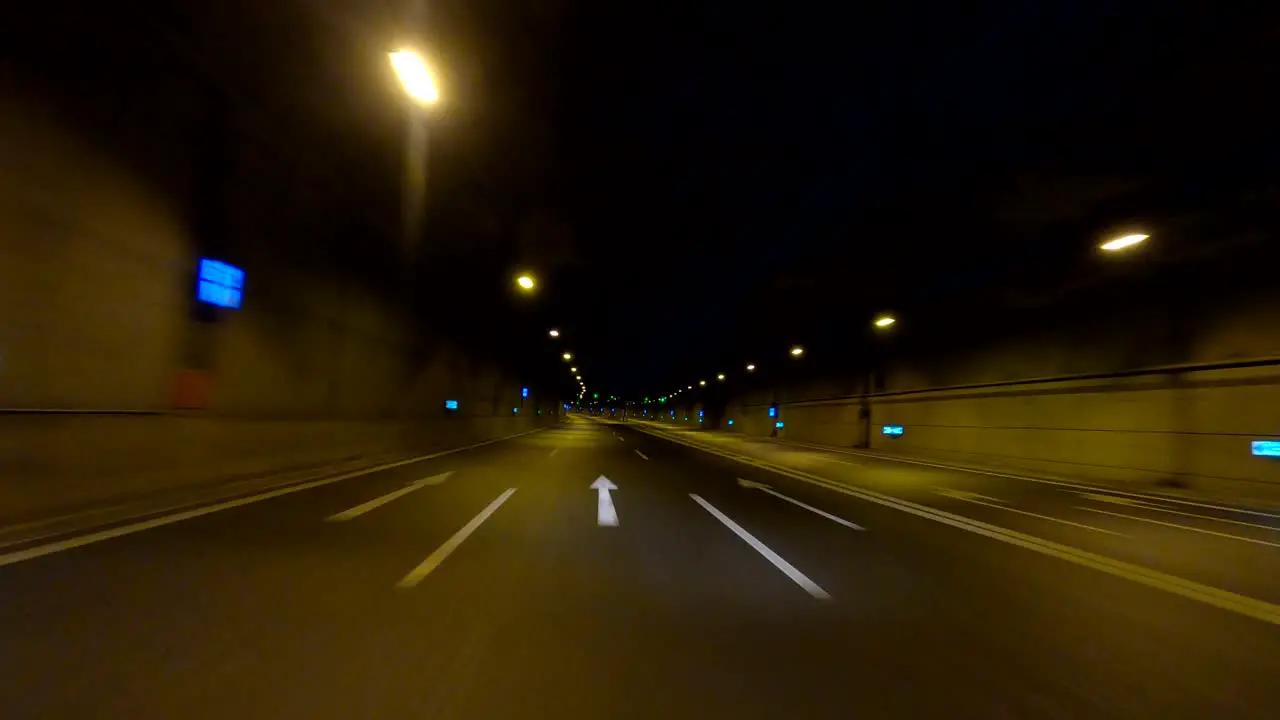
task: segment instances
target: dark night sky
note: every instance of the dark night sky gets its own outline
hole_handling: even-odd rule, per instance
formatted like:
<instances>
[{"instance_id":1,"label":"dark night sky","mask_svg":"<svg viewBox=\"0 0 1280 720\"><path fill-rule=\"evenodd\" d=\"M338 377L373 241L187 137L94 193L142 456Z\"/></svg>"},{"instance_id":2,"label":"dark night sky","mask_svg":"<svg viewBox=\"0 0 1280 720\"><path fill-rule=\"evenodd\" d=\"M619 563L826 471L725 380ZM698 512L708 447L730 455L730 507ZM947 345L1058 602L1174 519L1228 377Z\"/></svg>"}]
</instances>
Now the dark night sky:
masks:
<instances>
[{"instance_id":1,"label":"dark night sky","mask_svg":"<svg viewBox=\"0 0 1280 720\"><path fill-rule=\"evenodd\" d=\"M855 357L869 317L880 309L894 309L918 327L956 307L1000 307L1008 298L1080 282L1081 262L1100 235L1130 222L1161 229L1189 211L1207 212L1243 190L1275 182L1280 19L1161 2L991 2L948 8L942 4L736 3L718 0L618 4L572 0L434 0L421 33L441 73L447 103L433 116L427 278L435 321L498 348L517 342L531 356L554 358L546 327L561 327L594 388L620 394L653 394L723 369L780 358L792 341L827 350L833 359ZM121 84L145 66L103 69L101 49L121 28L207 74L235 95L241 122L386 231L395 228L403 124L398 94L382 54L405 33L405 0L222 0L215 4L136 0L110 18L91 17L70 0L48 0L39 7L65 45L94 57L103 82L82 82L119 96ZM537 270L543 285L534 300L512 297L511 273L520 266ZM44 56L41 34L18 23L13 38L26 38L32 58ZM457 313L456 295L466 295L468 313Z\"/></svg>"}]
</instances>

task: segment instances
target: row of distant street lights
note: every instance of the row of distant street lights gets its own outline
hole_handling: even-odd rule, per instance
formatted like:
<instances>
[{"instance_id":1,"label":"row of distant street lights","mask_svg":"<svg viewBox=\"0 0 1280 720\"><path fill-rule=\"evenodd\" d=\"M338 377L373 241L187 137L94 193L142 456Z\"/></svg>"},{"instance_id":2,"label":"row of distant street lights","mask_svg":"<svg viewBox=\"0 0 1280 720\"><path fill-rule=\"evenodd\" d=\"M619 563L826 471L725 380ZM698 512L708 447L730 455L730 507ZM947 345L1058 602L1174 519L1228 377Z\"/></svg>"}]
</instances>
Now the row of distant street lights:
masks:
<instances>
[{"instance_id":1,"label":"row of distant street lights","mask_svg":"<svg viewBox=\"0 0 1280 720\"><path fill-rule=\"evenodd\" d=\"M1149 234L1135 233L1120 236L1110 239L1098 246L1101 251L1109 253L1119 252L1137 246L1150 238ZM872 324L877 331L886 331L894 326L897 322L897 318L891 314L883 314L875 318ZM668 395L659 397L658 400L661 404L683 392L693 391L694 385L688 385L684 388L675 390ZM799 359L807 353L802 345L794 345L790 348L789 353L793 359ZM745 365L746 374L754 373L758 367L753 363L749 363ZM725 373L718 373L715 377L718 382L725 382L728 377ZM699 380L697 386L704 389L708 384L706 380ZM646 404L651 401L647 396L644 400Z\"/></svg>"},{"instance_id":2,"label":"row of distant street lights","mask_svg":"<svg viewBox=\"0 0 1280 720\"><path fill-rule=\"evenodd\" d=\"M435 104L439 99L439 92L432 73L425 59L417 51L402 49L389 54L390 61L406 92L414 101L422 105ZM1145 242L1150 236L1144 233L1134 233L1113 237L1098 246L1101 251L1111 253L1123 251ZM521 273L514 279L521 292L530 293L537 287L536 279L529 273ZM885 314L878 317L873 321L874 328L881 331L891 328L898 320L892 315ZM580 402L586 395L586 386L578 368L574 366L569 369L580 386ZM788 352L793 359L803 358L806 351L802 345L793 345ZM693 385L688 385L683 389L678 389L670 394L659 398L661 402L685 392L693 391ZM757 366L753 363L747 363L744 368L747 374L756 372ZM565 362L572 362L574 355L566 350L561 356ZM551 338L560 338L560 330L552 328L548 333ZM728 379L726 373L717 373L716 380L723 383ZM699 380L698 387L707 387L707 380Z\"/></svg>"}]
</instances>

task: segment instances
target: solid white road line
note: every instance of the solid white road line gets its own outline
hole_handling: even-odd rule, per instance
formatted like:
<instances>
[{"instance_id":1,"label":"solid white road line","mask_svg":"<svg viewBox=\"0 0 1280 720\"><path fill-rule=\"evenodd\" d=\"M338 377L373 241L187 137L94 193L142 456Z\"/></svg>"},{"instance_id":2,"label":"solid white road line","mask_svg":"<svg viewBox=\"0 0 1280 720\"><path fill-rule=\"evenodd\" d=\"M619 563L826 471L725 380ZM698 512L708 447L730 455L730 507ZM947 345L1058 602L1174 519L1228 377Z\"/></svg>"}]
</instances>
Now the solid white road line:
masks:
<instances>
[{"instance_id":1,"label":"solid white road line","mask_svg":"<svg viewBox=\"0 0 1280 720\"><path fill-rule=\"evenodd\" d=\"M1148 523L1220 537L1273 547L1280 547L1280 544L1236 535L1208 530L1131 515L1100 510L1081 506L1076 507L1081 510Z\"/></svg>"},{"instance_id":2,"label":"solid white road line","mask_svg":"<svg viewBox=\"0 0 1280 720\"><path fill-rule=\"evenodd\" d=\"M415 586L438 566L515 492L517 488L509 488L499 496L416 567L405 576L396 584L397 588L407 589Z\"/></svg>"},{"instance_id":3,"label":"solid white road line","mask_svg":"<svg viewBox=\"0 0 1280 720\"><path fill-rule=\"evenodd\" d=\"M636 448L635 453L645 460L649 460L649 458L642 452L638 449L637 450Z\"/></svg>"},{"instance_id":4,"label":"solid white road line","mask_svg":"<svg viewBox=\"0 0 1280 720\"><path fill-rule=\"evenodd\" d=\"M844 526L862 532L865 528L839 517L775 491L767 484L750 481L739 478L738 482L741 487L752 489L757 489Z\"/></svg>"},{"instance_id":5,"label":"solid white road line","mask_svg":"<svg viewBox=\"0 0 1280 720\"><path fill-rule=\"evenodd\" d=\"M1201 519L1216 522L1243 526L1280 533L1280 527L1269 526L1212 516L1186 512L1160 506L1150 502L1136 499L1117 497L1110 495L1090 493L1080 493L1081 497L1090 500L1139 509L1160 512Z\"/></svg>"},{"instance_id":6,"label":"solid white road line","mask_svg":"<svg viewBox=\"0 0 1280 720\"><path fill-rule=\"evenodd\" d=\"M339 482L345 480L415 463L503 441L543 430L538 428L533 430L468 445L318 480L285 487L237 499L222 502L143 521L136 522L71 538L0 555L0 567L115 538L250 504L261 501Z\"/></svg>"},{"instance_id":7,"label":"solid white road line","mask_svg":"<svg viewBox=\"0 0 1280 720\"><path fill-rule=\"evenodd\" d=\"M849 486L808 473L722 450L641 428L636 428L641 432L809 483L837 492L934 521L1085 567L1090 568L1271 624L1280 626L1280 605L1237 594L1137 565L959 515L873 491Z\"/></svg>"},{"instance_id":8,"label":"solid white road line","mask_svg":"<svg viewBox=\"0 0 1280 720\"><path fill-rule=\"evenodd\" d=\"M445 481L454 471L444 473L418 480L402 488L326 518L330 522L338 522L350 520L368 512L420 488L430 485L437 485Z\"/></svg>"},{"instance_id":9,"label":"solid white road line","mask_svg":"<svg viewBox=\"0 0 1280 720\"><path fill-rule=\"evenodd\" d=\"M1014 513L1033 517L1087 530L1124 537L1129 537L1121 533L1063 519L1009 507L1003 504L988 502L977 498L984 497L971 493L960 494L955 492L946 492L945 489L934 490L944 496L983 506L999 509Z\"/></svg>"},{"instance_id":10,"label":"solid white road line","mask_svg":"<svg viewBox=\"0 0 1280 720\"><path fill-rule=\"evenodd\" d=\"M831 596L824 590L801 572L728 517L698 495L690 493L690 497L759 553L767 559L790 579L803 588L813 597L820 600L830 600Z\"/></svg>"},{"instance_id":11,"label":"solid white road line","mask_svg":"<svg viewBox=\"0 0 1280 720\"><path fill-rule=\"evenodd\" d=\"M1280 514L1218 504L1193 501L1165 495L1130 492L1104 487L1017 474L889 456L861 452L854 450L809 444L790 440L770 444L795 445L830 452L898 463L917 465L958 472L1013 479L1077 490L1083 490L1139 499L1151 502L1164 502L1199 507L1233 513L1280 519Z\"/></svg>"}]
</instances>

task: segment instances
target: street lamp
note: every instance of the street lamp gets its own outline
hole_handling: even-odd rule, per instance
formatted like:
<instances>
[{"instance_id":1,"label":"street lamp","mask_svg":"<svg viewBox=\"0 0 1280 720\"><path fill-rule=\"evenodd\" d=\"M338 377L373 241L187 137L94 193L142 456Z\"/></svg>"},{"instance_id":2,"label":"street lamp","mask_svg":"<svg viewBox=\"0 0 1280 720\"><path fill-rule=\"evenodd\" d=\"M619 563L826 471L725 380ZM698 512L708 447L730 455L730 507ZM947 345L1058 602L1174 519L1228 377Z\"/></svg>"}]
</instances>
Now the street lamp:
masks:
<instances>
[{"instance_id":1,"label":"street lamp","mask_svg":"<svg viewBox=\"0 0 1280 720\"><path fill-rule=\"evenodd\" d=\"M522 274L516 278L516 283L522 290L527 291L533 290L536 284L534 278L528 274Z\"/></svg>"},{"instance_id":2,"label":"street lamp","mask_svg":"<svg viewBox=\"0 0 1280 720\"><path fill-rule=\"evenodd\" d=\"M717 380L722 382L726 380L726 375L722 373L717 375Z\"/></svg>"},{"instance_id":3,"label":"street lamp","mask_svg":"<svg viewBox=\"0 0 1280 720\"><path fill-rule=\"evenodd\" d=\"M565 361L570 361L574 358L573 357L572 353L568 352L566 352L562 354L562 359Z\"/></svg>"},{"instance_id":4,"label":"street lamp","mask_svg":"<svg viewBox=\"0 0 1280 720\"><path fill-rule=\"evenodd\" d=\"M705 380L700 380L699 382L699 386L705 387L707 383Z\"/></svg>"},{"instance_id":5,"label":"street lamp","mask_svg":"<svg viewBox=\"0 0 1280 720\"><path fill-rule=\"evenodd\" d=\"M890 327L896 322L896 318L886 315L880 317L874 321L874 325L878 328L884 329Z\"/></svg>"},{"instance_id":6,"label":"street lamp","mask_svg":"<svg viewBox=\"0 0 1280 720\"><path fill-rule=\"evenodd\" d=\"M413 50L403 49L389 53L390 62L406 93L416 102L423 105L435 104L440 97L432 73L423 57Z\"/></svg>"},{"instance_id":7,"label":"street lamp","mask_svg":"<svg viewBox=\"0 0 1280 720\"><path fill-rule=\"evenodd\" d=\"M548 333L550 337L554 338L558 338L560 336L560 332L556 329L551 329Z\"/></svg>"},{"instance_id":8,"label":"street lamp","mask_svg":"<svg viewBox=\"0 0 1280 720\"><path fill-rule=\"evenodd\" d=\"M757 367L753 364L748 364L746 367L746 371L749 372L754 372L756 368Z\"/></svg>"},{"instance_id":9,"label":"street lamp","mask_svg":"<svg viewBox=\"0 0 1280 720\"><path fill-rule=\"evenodd\" d=\"M1149 234L1131 234L1117 237L1099 246L1102 251L1109 252L1116 252L1140 244L1149 238Z\"/></svg>"},{"instance_id":10,"label":"street lamp","mask_svg":"<svg viewBox=\"0 0 1280 720\"><path fill-rule=\"evenodd\" d=\"M578 372L578 368L576 367L571 367L570 370L571 372L576 373Z\"/></svg>"},{"instance_id":11,"label":"street lamp","mask_svg":"<svg viewBox=\"0 0 1280 720\"><path fill-rule=\"evenodd\" d=\"M797 345L791 348L790 353L792 356L797 358L803 355L805 351L803 347Z\"/></svg>"}]
</instances>

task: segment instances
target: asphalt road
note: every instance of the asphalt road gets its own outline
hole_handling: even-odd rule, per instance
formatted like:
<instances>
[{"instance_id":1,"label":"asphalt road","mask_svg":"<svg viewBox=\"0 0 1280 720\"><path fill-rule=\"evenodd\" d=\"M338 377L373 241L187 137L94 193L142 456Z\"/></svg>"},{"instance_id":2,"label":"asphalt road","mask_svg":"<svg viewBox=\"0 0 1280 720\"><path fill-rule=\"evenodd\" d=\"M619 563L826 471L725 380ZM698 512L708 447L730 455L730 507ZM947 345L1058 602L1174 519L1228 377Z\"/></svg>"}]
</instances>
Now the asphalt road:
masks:
<instances>
[{"instance_id":1,"label":"asphalt road","mask_svg":"<svg viewBox=\"0 0 1280 720\"><path fill-rule=\"evenodd\" d=\"M693 434L658 437L635 427L576 420L560 428L218 510L96 541L0 549L0 717L9 718L861 718L1272 718L1280 716L1280 572L1277 518L1140 498L1099 500L1083 490Z\"/></svg>"}]
</instances>

